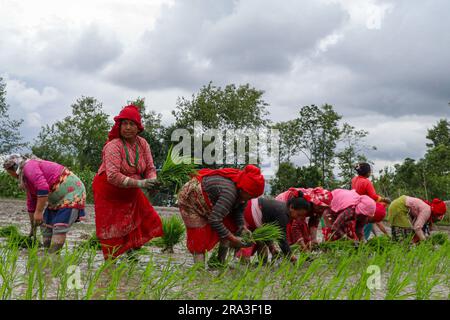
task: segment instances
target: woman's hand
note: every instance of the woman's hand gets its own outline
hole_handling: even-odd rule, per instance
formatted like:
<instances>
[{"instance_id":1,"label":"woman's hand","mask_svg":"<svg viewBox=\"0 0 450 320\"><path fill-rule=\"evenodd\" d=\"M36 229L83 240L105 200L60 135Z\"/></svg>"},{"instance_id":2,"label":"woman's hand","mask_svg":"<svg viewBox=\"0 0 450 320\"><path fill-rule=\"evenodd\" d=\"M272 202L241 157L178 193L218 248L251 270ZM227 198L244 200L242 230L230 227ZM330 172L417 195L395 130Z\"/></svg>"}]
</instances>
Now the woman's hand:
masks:
<instances>
[{"instance_id":1,"label":"woman's hand","mask_svg":"<svg viewBox=\"0 0 450 320\"><path fill-rule=\"evenodd\" d=\"M252 233L247 227L243 226L238 230L237 235L242 237L246 234L250 236L251 236Z\"/></svg>"},{"instance_id":2,"label":"woman's hand","mask_svg":"<svg viewBox=\"0 0 450 320\"><path fill-rule=\"evenodd\" d=\"M36 226L38 226L42 224L43 222L43 212L36 211L34 214L34 222Z\"/></svg>"},{"instance_id":3,"label":"woman's hand","mask_svg":"<svg viewBox=\"0 0 450 320\"><path fill-rule=\"evenodd\" d=\"M231 234L226 238L230 243L230 247L235 248L239 248L246 247L249 246L245 243L244 242L242 238L234 236L235 235Z\"/></svg>"},{"instance_id":4,"label":"woman's hand","mask_svg":"<svg viewBox=\"0 0 450 320\"><path fill-rule=\"evenodd\" d=\"M138 183L138 187L143 188L150 189L154 189L160 186L160 182L155 179L145 179L143 180L139 180Z\"/></svg>"}]
</instances>

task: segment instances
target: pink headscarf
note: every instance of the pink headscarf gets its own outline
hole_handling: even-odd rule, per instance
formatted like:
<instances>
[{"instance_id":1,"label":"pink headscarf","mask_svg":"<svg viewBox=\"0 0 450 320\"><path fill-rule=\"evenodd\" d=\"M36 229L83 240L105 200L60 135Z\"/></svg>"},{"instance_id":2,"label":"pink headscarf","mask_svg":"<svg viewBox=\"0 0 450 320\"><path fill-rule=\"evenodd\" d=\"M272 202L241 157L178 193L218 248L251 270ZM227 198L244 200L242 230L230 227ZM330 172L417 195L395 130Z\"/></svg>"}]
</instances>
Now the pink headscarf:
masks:
<instances>
[{"instance_id":1,"label":"pink headscarf","mask_svg":"<svg viewBox=\"0 0 450 320\"><path fill-rule=\"evenodd\" d=\"M337 189L332 192L333 198L331 202L331 210L337 213L350 207L355 207L356 213L365 215L369 217L373 217L375 213L376 207L376 202L372 199L365 195L359 195L355 190Z\"/></svg>"}]
</instances>

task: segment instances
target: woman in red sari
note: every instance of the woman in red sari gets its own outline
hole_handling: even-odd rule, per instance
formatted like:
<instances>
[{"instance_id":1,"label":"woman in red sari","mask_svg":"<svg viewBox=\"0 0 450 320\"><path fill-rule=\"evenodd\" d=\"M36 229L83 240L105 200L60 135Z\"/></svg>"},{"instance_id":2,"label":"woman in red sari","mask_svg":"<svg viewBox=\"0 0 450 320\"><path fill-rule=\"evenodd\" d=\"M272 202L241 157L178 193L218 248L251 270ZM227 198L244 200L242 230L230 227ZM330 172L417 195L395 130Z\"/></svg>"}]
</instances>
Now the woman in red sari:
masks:
<instances>
[{"instance_id":1,"label":"woman in red sari","mask_svg":"<svg viewBox=\"0 0 450 320\"><path fill-rule=\"evenodd\" d=\"M93 187L95 206L96 231L105 259L116 258L124 253L130 254L155 237L159 237L163 235L161 219L140 188L154 189L156 183L156 171L149 145L146 140L137 135L144 130L138 108L132 104L123 108L119 115L114 118L115 123L109 134L102 153L102 163L93 182Z\"/></svg>"},{"instance_id":2,"label":"woman in red sari","mask_svg":"<svg viewBox=\"0 0 450 320\"><path fill-rule=\"evenodd\" d=\"M178 206L187 231L187 248L193 255L194 263L205 263L205 252L212 250L219 241L219 260L224 263L229 247L238 248L247 246L239 236L244 232L249 232L245 226L243 212L247 201L263 194L265 182L259 168L248 164L243 170L228 168L214 170L208 169L203 169L187 183L183 186L178 196Z\"/></svg>"}]
</instances>

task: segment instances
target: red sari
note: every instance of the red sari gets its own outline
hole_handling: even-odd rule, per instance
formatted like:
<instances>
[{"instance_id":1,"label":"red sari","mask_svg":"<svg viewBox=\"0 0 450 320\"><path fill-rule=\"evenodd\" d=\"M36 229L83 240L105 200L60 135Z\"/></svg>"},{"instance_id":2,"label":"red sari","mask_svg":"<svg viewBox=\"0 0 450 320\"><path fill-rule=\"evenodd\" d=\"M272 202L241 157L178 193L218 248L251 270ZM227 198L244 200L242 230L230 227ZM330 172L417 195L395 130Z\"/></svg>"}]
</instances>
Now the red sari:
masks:
<instances>
[{"instance_id":1,"label":"red sari","mask_svg":"<svg viewBox=\"0 0 450 320\"><path fill-rule=\"evenodd\" d=\"M139 188L120 188L110 184L107 180L106 173L104 172L99 175L97 174L94 179L93 184L95 207L95 219L97 236L101 244L105 259L117 257L129 250L139 248L153 238L162 236L163 234L161 219L144 194Z\"/></svg>"}]
</instances>

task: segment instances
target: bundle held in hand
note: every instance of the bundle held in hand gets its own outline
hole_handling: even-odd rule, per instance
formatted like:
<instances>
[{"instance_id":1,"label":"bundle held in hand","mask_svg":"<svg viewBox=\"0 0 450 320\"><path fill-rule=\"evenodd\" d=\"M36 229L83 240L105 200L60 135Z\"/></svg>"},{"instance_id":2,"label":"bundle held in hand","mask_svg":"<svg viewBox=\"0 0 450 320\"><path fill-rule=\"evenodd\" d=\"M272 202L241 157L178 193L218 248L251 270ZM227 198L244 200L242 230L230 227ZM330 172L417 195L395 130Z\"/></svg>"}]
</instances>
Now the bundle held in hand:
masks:
<instances>
[{"instance_id":1,"label":"bundle held in hand","mask_svg":"<svg viewBox=\"0 0 450 320\"><path fill-rule=\"evenodd\" d=\"M189 156L180 156L172 154L173 146L171 146L169 150L165 161L161 169L158 173L157 181L162 184L162 188L172 190L175 195L179 189L193 176L197 173L195 164L193 159Z\"/></svg>"},{"instance_id":2,"label":"bundle held in hand","mask_svg":"<svg viewBox=\"0 0 450 320\"><path fill-rule=\"evenodd\" d=\"M252 233L247 233L243 235L243 238L244 242L249 243L279 241L282 237L282 231L278 225L273 223L267 223L269 224L264 224L260 227L259 227Z\"/></svg>"}]
</instances>

